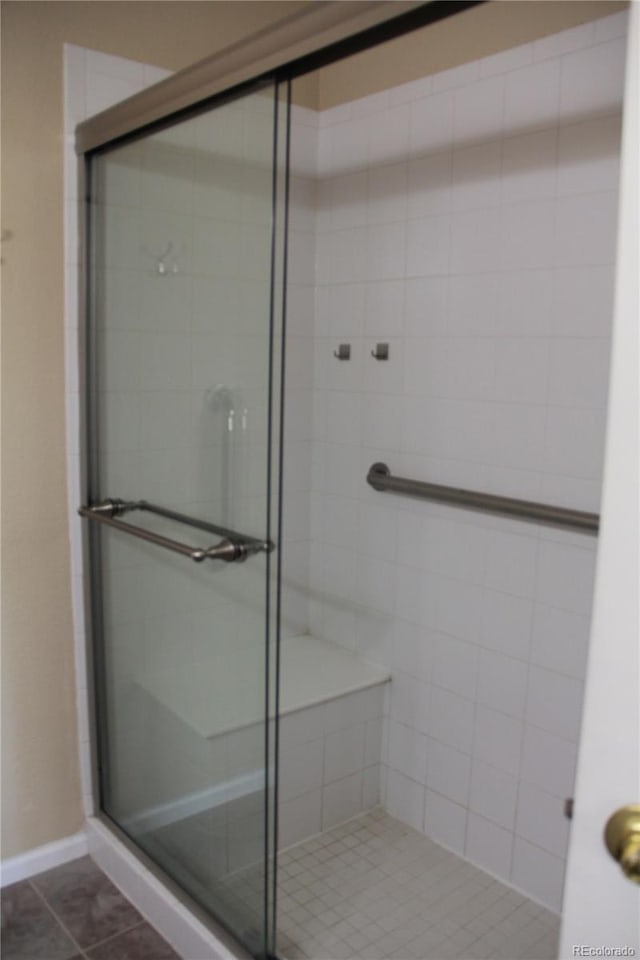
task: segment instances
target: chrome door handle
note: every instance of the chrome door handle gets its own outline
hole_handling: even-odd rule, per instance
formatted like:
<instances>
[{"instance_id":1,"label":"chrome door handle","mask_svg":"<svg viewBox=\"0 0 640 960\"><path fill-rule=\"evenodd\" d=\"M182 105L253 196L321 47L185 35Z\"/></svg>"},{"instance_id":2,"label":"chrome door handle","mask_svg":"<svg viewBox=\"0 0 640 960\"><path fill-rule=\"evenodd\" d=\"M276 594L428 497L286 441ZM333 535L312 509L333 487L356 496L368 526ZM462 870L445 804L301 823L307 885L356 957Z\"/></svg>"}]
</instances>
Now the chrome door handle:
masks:
<instances>
[{"instance_id":1,"label":"chrome door handle","mask_svg":"<svg viewBox=\"0 0 640 960\"><path fill-rule=\"evenodd\" d=\"M191 517L144 501L126 501L115 499L108 499L94 505L82 506L78 509L79 515L89 520L110 526L120 531L188 557L198 563L206 559L214 559L226 562L242 562L252 555L261 552L271 552L275 545L270 541L265 541L243 535L200 519ZM222 536L219 542L209 547L203 548L181 542L119 519L121 516L136 510L144 511Z\"/></svg>"}]
</instances>

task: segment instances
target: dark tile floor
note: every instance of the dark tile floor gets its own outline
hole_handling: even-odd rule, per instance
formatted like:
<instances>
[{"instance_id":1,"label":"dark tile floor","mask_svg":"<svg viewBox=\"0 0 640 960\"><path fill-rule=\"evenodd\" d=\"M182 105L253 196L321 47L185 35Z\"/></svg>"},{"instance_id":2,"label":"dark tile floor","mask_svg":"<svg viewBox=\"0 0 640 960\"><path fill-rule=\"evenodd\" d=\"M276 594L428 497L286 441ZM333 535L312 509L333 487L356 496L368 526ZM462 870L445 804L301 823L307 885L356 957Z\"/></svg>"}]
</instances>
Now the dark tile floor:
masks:
<instances>
[{"instance_id":1,"label":"dark tile floor","mask_svg":"<svg viewBox=\"0 0 640 960\"><path fill-rule=\"evenodd\" d=\"M1 960L181 960L169 945L143 918L88 856L2 889Z\"/></svg>"}]
</instances>

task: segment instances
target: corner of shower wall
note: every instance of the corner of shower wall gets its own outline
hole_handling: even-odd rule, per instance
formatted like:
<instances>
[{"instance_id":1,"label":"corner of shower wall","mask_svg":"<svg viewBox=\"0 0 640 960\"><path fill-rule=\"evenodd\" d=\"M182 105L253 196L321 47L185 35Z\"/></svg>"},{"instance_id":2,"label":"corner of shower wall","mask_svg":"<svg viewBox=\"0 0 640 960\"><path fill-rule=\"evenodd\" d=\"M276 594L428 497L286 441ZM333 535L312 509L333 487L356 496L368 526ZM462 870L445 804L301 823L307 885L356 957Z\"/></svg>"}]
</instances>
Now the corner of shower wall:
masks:
<instances>
[{"instance_id":1,"label":"corner of shower wall","mask_svg":"<svg viewBox=\"0 0 640 960\"><path fill-rule=\"evenodd\" d=\"M284 405L284 436L282 538L282 636L289 637L311 633L310 559L313 392L313 357L315 320L316 190L318 116L315 110L292 104L291 111L288 253L287 278L285 394Z\"/></svg>"}]
</instances>

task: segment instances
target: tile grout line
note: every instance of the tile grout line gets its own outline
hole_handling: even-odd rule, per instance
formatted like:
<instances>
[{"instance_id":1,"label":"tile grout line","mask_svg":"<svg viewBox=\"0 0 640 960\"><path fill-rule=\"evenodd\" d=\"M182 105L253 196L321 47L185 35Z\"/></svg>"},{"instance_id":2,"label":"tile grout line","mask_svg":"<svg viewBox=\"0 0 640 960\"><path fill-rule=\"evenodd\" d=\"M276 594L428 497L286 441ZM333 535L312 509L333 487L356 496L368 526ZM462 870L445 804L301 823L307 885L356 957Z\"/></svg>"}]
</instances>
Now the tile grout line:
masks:
<instances>
[{"instance_id":1,"label":"tile grout line","mask_svg":"<svg viewBox=\"0 0 640 960\"><path fill-rule=\"evenodd\" d=\"M77 953L86 960L86 956L84 950L79 944L68 928L58 916L42 892L37 887L33 880L28 880L29 884L46 908L56 922L68 937L72 943Z\"/></svg>"},{"instance_id":2,"label":"tile grout line","mask_svg":"<svg viewBox=\"0 0 640 960\"><path fill-rule=\"evenodd\" d=\"M87 946L82 947L75 938L44 895L37 887L33 881L29 879L29 883L47 908L50 913L70 939L82 957L86 960L91 960L88 956L88 952L99 946L101 946L123 934L127 933L145 924L152 926L140 913L141 919L135 923L130 925L115 933L101 939ZM126 898L128 904L133 906L129 900Z\"/></svg>"},{"instance_id":3,"label":"tile grout line","mask_svg":"<svg viewBox=\"0 0 640 960\"><path fill-rule=\"evenodd\" d=\"M142 920L134 924L123 929L116 933L97 941L89 946L84 948L87 954L87 960L90 960L90 951L92 951L96 948L104 945L122 935L136 929L146 923L148 926L152 926L143 917Z\"/></svg>"}]
</instances>

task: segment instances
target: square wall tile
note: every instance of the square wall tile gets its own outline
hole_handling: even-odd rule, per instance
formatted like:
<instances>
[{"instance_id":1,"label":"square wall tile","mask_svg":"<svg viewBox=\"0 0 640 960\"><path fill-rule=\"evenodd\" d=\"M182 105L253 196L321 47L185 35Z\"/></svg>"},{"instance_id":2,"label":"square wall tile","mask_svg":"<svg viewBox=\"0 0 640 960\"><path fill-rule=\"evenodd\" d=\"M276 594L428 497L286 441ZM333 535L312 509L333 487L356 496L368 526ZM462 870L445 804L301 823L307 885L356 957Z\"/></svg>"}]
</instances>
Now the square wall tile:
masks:
<instances>
[{"instance_id":1,"label":"square wall tile","mask_svg":"<svg viewBox=\"0 0 640 960\"><path fill-rule=\"evenodd\" d=\"M513 838L512 833L474 814L469 812L465 848L465 855L472 861L495 876L505 880L510 879Z\"/></svg>"},{"instance_id":2,"label":"square wall tile","mask_svg":"<svg viewBox=\"0 0 640 960\"><path fill-rule=\"evenodd\" d=\"M361 170L353 173L335 177L328 181L328 196L326 200L329 210L330 225L332 230L338 230L362 225L366 223L367 215L367 176L366 171Z\"/></svg>"},{"instance_id":3,"label":"square wall tile","mask_svg":"<svg viewBox=\"0 0 640 960\"><path fill-rule=\"evenodd\" d=\"M554 196L556 188L557 174L557 144L558 134L554 128L510 137L503 141L501 196L506 203L535 199L542 199Z\"/></svg>"},{"instance_id":4,"label":"square wall tile","mask_svg":"<svg viewBox=\"0 0 640 960\"><path fill-rule=\"evenodd\" d=\"M477 703L521 720L524 715L526 702L528 669L525 662L487 650L481 650L479 656L477 691Z\"/></svg>"},{"instance_id":5,"label":"square wall tile","mask_svg":"<svg viewBox=\"0 0 640 960\"><path fill-rule=\"evenodd\" d=\"M329 784L322 790L322 830L326 830L338 823L349 819L357 814L361 810L362 794L362 771Z\"/></svg>"},{"instance_id":6,"label":"square wall tile","mask_svg":"<svg viewBox=\"0 0 640 960\"><path fill-rule=\"evenodd\" d=\"M570 824L564 814L564 804L561 800L530 784L522 783L519 790L517 815L515 830L518 836L555 855L565 857L569 840Z\"/></svg>"},{"instance_id":7,"label":"square wall tile","mask_svg":"<svg viewBox=\"0 0 640 960\"><path fill-rule=\"evenodd\" d=\"M391 770L399 773L415 782L424 784L426 780L428 749L428 741L426 736L412 728L392 720L389 725L388 744L386 760Z\"/></svg>"},{"instance_id":8,"label":"square wall tile","mask_svg":"<svg viewBox=\"0 0 640 960\"><path fill-rule=\"evenodd\" d=\"M454 111L454 141L459 144L481 140L489 140L499 136L503 131L505 100L505 80L503 76L498 75L470 82L455 92Z\"/></svg>"},{"instance_id":9,"label":"square wall tile","mask_svg":"<svg viewBox=\"0 0 640 960\"><path fill-rule=\"evenodd\" d=\"M589 49L577 51L564 57L562 61L561 96L560 106L562 115L576 116L619 108L623 97L626 54L626 46L624 38L618 38L608 42L599 44Z\"/></svg>"},{"instance_id":10,"label":"square wall tile","mask_svg":"<svg viewBox=\"0 0 640 960\"><path fill-rule=\"evenodd\" d=\"M588 648L590 636L590 620L588 616L539 605L534 610L531 655L531 663L582 680L585 674Z\"/></svg>"},{"instance_id":11,"label":"square wall tile","mask_svg":"<svg viewBox=\"0 0 640 960\"><path fill-rule=\"evenodd\" d=\"M464 852L467 812L465 808L430 790L427 790L425 812L424 831L432 839L461 856Z\"/></svg>"},{"instance_id":12,"label":"square wall tile","mask_svg":"<svg viewBox=\"0 0 640 960\"><path fill-rule=\"evenodd\" d=\"M556 124L560 107L560 87L561 65L559 59L527 66L509 73L506 78L504 126L505 130L514 131L524 128L530 132L532 128L552 127Z\"/></svg>"},{"instance_id":13,"label":"square wall tile","mask_svg":"<svg viewBox=\"0 0 640 960\"><path fill-rule=\"evenodd\" d=\"M318 790L308 794L281 803L279 807L279 844L281 849L290 846L318 833L322 828L321 816L322 806L322 791Z\"/></svg>"},{"instance_id":14,"label":"square wall tile","mask_svg":"<svg viewBox=\"0 0 640 960\"><path fill-rule=\"evenodd\" d=\"M596 192L602 190L616 190L618 186L620 166L621 117L617 114L582 121L561 126L558 136L558 191L560 195Z\"/></svg>"},{"instance_id":15,"label":"square wall tile","mask_svg":"<svg viewBox=\"0 0 640 960\"><path fill-rule=\"evenodd\" d=\"M409 160L408 168L408 197L411 202L406 204L407 214L410 218L436 215L445 213L450 209L452 193L452 151L448 149L440 152L421 155Z\"/></svg>"},{"instance_id":16,"label":"square wall tile","mask_svg":"<svg viewBox=\"0 0 640 960\"><path fill-rule=\"evenodd\" d=\"M574 338L570 339L556 339L549 346L549 369L548 402L554 405L571 406L604 410L608 399L610 350L608 338Z\"/></svg>"},{"instance_id":17,"label":"square wall tile","mask_svg":"<svg viewBox=\"0 0 640 960\"><path fill-rule=\"evenodd\" d=\"M503 221L502 234L502 265L505 270L542 268L553 266L554 246L554 233L556 226L556 202L548 199L506 204L502 212ZM568 226L559 235L557 241L559 251L564 249L564 245L568 240Z\"/></svg>"},{"instance_id":18,"label":"square wall tile","mask_svg":"<svg viewBox=\"0 0 640 960\"><path fill-rule=\"evenodd\" d=\"M502 266L503 217L496 215L495 209L458 212L451 217L451 253L449 269L452 275L470 273L485 273L499 270Z\"/></svg>"},{"instance_id":19,"label":"square wall tile","mask_svg":"<svg viewBox=\"0 0 640 960\"><path fill-rule=\"evenodd\" d=\"M547 389L549 358L549 347L546 339L540 338L535 340L522 337L512 339L505 335L495 344L494 353L495 359L494 398L506 404L544 404L547 396Z\"/></svg>"},{"instance_id":20,"label":"square wall tile","mask_svg":"<svg viewBox=\"0 0 640 960\"><path fill-rule=\"evenodd\" d=\"M461 639L473 642L478 639L482 612L483 597L481 588L474 584L439 576L434 583L434 592L436 596L436 620L435 625L439 631ZM426 612L422 622L429 623ZM424 597L429 602L428 593Z\"/></svg>"},{"instance_id":21,"label":"square wall tile","mask_svg":"<svg viewBox=\"0 0 640 960\"><path fill-rule=\"evenodd\" d=\"M454 101L452 92L448 91L427 96L411 103L410 108L409 131L409 148L412 155L422 154L435 151L450 146L453 130Z\"/></svg>"},{"instance_id":22,"label":"square wall tile","mask_svg":"<svg viewBox=\"0 0 640 960\"><path fill-rule=\"evenodd\" d=\"M408 105L395 105L390 109L386 109L368 117L368 160L370 165L385 165L406 157L409 143L410 129L410 114Z\"/></svg>"},{"instance_id":23,"label":"square wall tile","mask_svg":"<svg viewBox=\"0 0 640 960\"><path fill-rule=\"evenodd\" d=\"M479 144L458 146L454 149L453 158L451 201L454 210L463 211L479 208L496 206L500 200L502 156L502 146L499 139Z\"/></svg>"},{"instance_id":24,"label":"square wall tile","mask_svg":"<svg viewBox=\"0 0 640 960\"><path fill-rule=\"evenodd\" d=\"M386 797L386 807L390 814L418 830L422 830L424 821L424 799L425 789L423 785L419 784L398 772L390 769L387 776Z\"/></svg>"},{"instance_id":25,"label":"square wall tile","mask_svg":"<svg viewBox=\"0 0 640 960\"><path fill-rule=\"evenodd\" d=\"M403 277L405 272L405 240L406 230L404 222L390 224L370 224L367 231L367 278L369 282L380 280L388 280Z\"/></svg>"},{"instance_id":26,"label":"square wall tile","mask_svg":"<svg viewBox=\"0 0 640 960\"><path fill-rule=\"evenodd\" d=\"M564 877L564 864L563 860L517 837L514 844L513 866L511 879L515 886L540 903L557 913L561 912Z\"/></svg>"},{"instance_id":27,"label":"square wall tile","mask_svg":"<svg viewBox=\"0 0 640 960\"><path fill-rule=\"evenodd\" d=\"M411 277L429 276L447 273L449 262L449 220L443 217L432 216L409 221L406 233L406 276Z\"/></svg>"},{"instance_id":28,"label":"square wall tile","mask_svg":"<svg viewBox=\"0 0 640 960\"><path fill-rule=\"evenodd\" d=\"M555 407L553 416L547 427L543 462L545 470L551 473L588 480L600 481L602 474L606 424L605 411L572 407Z\"/></svg>"},{"instance_id":29,"label":"square wall tile","mask_svg":"<svg viewBox=\"0 0 640 960\"><path fill-rule=\"evenodd\" d=\"M471 699L475 698L476 688L478 649L473 645L443 634L435 634L432 682L436 685L466 698Z\"/></svg>"},{"instance_id":30,"label":"square wall tile","mask_svg":"<svg viewBox=\"0 0 640 960\"><path fill-rule=\"evenodd\" d=\"M324 757L324 779L328 783L334 780L339 780L360 769L364 762L364 736L365 730L363 722L353 727L349 727L336 733L331 733L325 738Z\"/></svg>"},{"instance_id":31,"label":"square wall tile","mask_svg":"<svg viewBox=\"0 0 640 960\"><path fill-rule=\"evenodd\" d=\"M577 743L579 737L582 715L583 684L582 680L537 667L531 667L529 674L529 681L527 699L526 722L552 733Z\"/></svg>"},{"instance_id":32,"label":"square wall tile","mask_svg":"<svg viewBox=\"0 0 640 960\"><path fill-rule=\"evenodd\" d=\"M468 806L470 777L471 773L471 758L466 754L462 753L435 740L430 740L426 782L428 788L465 807Z\"/></svg>"},{"instance_id":33,"label":"square wall tile","mask_svg":"<svg viewBox=\"0 0 640 960\"><path fill-rule=\"evenodd\" d=\"M517 776L520 770L521 752L522 725L520 721L514 718L479 705L476 713L473 750L474 757L513 776Z\"/></svg>"},{"instance_id":34,"label":"square wall tile","mask_svg":"<svg viewBox=\"0 0 640 960\"><path fill-rule=\"evenodd\" d=\"M518 792L518 781L516 777L475 759L472 764L469 806L471 811L507 830L513 830Z\"/></svg>"},{"instance_id":35,"label":"square wall tile","mask_svg":"<svg viewBox=\"0 0 640 960\"><path fill-rule=\"evenodd\" d=\"M583 615L590 615L592 606L596 556L593 547L583 549L559 542L544 541L540 543L539 552L536 597L541 603Z\"/></svg>"},{"instance_id":36,"label":"square wall tile","mask_svg":"<svg viewBox=\"0 0 640 960\"><path fill-rule=\"evenodd\" d=\"M474 703L438 687L433 687L431 694L431 705L428 730L430 736L444 744L463 752L469 754L472 747L474 718Z\"/></svg>"},{"instance_id":37,"label":"square wall tile","mask_svg":"<svg viewBox=\"0 0 640 960\"><path fill-rule=\"evenodd\" d=\"M405 284L405 337L423 337L433 335L441 335L447 333L449 328L447 321L448 280L443 277L429 277L431 278L408 279Z\"/></svg>"},{"instance_id":38,"label":"square wall tile","mask_svg":"<svg viewBox=\"0 0 640 960\"><path fill-rule=\"evenodd\" d=\"M574 784L577 759L577 745L535 727L527 727L525 731L520 774L522 779L560 798L565 798L572 795Z\"/></svg>"},{"instance_id":39,"label":"square wall tile","mask_svg":"<svg viewBox=\"0 0 640 960\"><path fill-rule=\"evenodd\" d=\"M530 600L496 592L487 592L484 597L481 636L481 642L483 646L496 652L519 659L528 659L533 608Z\"/></svg>"},{"instance_id":40,"label":"square wall tile","mask_svg":"<svg viewBox=\"0 0 640 960\"><path fill-rule=\"evenodd\" d=\"M323 745L322 739L318 739L281 751L279 762L279 797L284 802L306 793L316 790L321 786L323 773L322 761Z\"/></svg>"},{"instance_id":41,"label":"square wall tile","mask_svg":"<svg viewBox=\"0 0 640 960\"><path fill-rule=\"evenodd\" d=\"M533 536L529 537L519 536L492 530L487 537L485 584L492 589L517 596L531 597L534 591L537 553L537 541Z\"/></svg>"},{"instance_id":42,"label":"square wall tile","mask_svg":"<svg viewBox=\"0 0 640 960\"><path fill-rule=\"evenodd\" d=\"M617 194L613 189L576 197L572 196L560 197L557 202L555 234L555 248L554 261L557 266L576 266L581 265L602 266L614 263L615 257L618 214Z\"/></svg>"}]
</instances>

